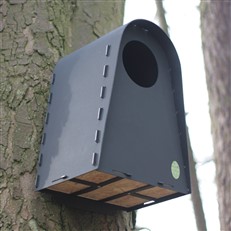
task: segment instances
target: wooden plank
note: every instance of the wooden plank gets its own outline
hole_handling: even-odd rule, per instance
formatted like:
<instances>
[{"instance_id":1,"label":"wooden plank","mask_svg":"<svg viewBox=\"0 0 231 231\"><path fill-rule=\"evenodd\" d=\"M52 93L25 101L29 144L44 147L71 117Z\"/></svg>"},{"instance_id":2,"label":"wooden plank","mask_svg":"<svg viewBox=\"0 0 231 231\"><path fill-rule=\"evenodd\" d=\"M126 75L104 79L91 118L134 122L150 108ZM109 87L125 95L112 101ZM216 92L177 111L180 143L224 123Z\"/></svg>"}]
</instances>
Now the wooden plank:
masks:
<instances>
[{"instance_id":1,"label":"wooden plank","mask_svg":"<svg viewBox=\"0 0 231 231\"><path fill-rule=\"evenodd\" d=\"M69 194L76 192L89 187L89 186L82 184L69 181L66 181L52 186L50 187L47 188L54 191L56 191Z\"/></svg>"},{"instance_id":2,"label":"wooden plank","mask_svg":"<svg viewBox=\"0 0 231 231\"><path fill-rule=\"evenodd\" d=\"M171 195L177 192L175 192L175 191L159 187L154 187L152 188L140 191L137 193L139 194L155 198L159 199L159 198Z\"/></svg>"},{"instance_id":3,"label":"wooden plank","mask_svg":"<svg viewBox=\"0 0 231 231\"><path fill-rule=\"evenodd\" d=\"M91 199L95 200L99 200L103 199L119 194L135 189L146 185L146 184L132 180L127 179L123 179L110 184L109 184L97 189L81 195L80 196Z\"/></svg>"},{"instance_id":4,"label":"wooden plank","mask_svg":"<svg viewBox=\"0 0 231 231\"><path fill-rule=\"evenodd\" d=\"M97 171L92 171L90 172L77 177L75 178L87 181L96 183L97 184L98 184L111 179L114 178L115 178L115 176L110 174Z\"/></svg>"},{"instance_id":5,"label":"wooden plank","mask_svg":"<svg viewBox=\"0 0 231 231\"><path fill-rule=\"evenodd\" d=\"M119 206L125 207L127 208L141 204L143 204L149 200L142 199L144 198L139 198L131 195L127 195L122 197L121 197L107 202L107 203L112 204Z\"/></svg>"}]
</instances>

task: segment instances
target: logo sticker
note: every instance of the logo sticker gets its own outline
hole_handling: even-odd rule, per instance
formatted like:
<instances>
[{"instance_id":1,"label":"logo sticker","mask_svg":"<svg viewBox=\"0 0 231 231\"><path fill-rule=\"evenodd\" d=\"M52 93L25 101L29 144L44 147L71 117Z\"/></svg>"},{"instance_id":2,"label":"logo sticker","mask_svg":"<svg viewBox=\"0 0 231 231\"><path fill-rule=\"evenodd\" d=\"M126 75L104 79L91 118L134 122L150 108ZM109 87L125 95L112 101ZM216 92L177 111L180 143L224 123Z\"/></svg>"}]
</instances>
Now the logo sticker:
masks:
<instances>
[{"instance_id":1,"label":"logo sticker","mask_svg":"<svg viewBox=\"0 0 231 231\"><path fill-rule=\"evenodd\" d=\"M171 165L171 171L173 178L177 180L178 178L179 180L180 174L180 167L177 161L173 161Z\"/></svg>"}]
</instances>

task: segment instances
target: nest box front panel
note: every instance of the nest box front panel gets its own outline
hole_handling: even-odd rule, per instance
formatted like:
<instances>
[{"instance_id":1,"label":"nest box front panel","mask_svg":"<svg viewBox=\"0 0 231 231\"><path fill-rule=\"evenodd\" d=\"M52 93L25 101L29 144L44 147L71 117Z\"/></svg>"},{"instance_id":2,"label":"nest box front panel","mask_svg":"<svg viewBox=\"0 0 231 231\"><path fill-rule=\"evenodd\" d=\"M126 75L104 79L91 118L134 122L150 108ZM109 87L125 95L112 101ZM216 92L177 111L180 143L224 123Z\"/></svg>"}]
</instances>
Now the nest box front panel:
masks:
<instances>
[{"instance_id":1,"label":"nest box front panel","mask_svg":"<svg viewBox=\"0 0 231 231\"><path fill-rule=\"evenodd\" d=\"M171 68L168 56L160 41L149 31L137 26L133 26L125 30L121 43L115 76L115 80L109 110L102 151L102 158L100 167L106 171L153 185L161 184L183 193L188 192L188 188L184 164L182 156L188 153L182 153L180 141L180 136L177 119L177 110L175 106L172 84L172 78L180 78L180 76L174 76L171 72ZM174 176L174 171L178 171L177 176ZM176 170L172 170L175 163ZM175 65L180 65L176 60Z\"/></svg>"}]
</instances>

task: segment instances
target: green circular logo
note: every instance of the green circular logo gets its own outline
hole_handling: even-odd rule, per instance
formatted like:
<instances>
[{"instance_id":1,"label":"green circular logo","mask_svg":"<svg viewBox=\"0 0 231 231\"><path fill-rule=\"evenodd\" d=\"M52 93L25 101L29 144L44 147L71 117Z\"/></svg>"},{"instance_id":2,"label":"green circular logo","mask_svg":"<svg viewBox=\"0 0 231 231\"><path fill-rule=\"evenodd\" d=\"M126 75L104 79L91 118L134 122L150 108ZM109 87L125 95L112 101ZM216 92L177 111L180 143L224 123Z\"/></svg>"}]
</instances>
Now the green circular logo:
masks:
<instances>
[{"instance_id":1,"label":"green circular logo","mask_svg":"<svg viewBox=\"0 0 231 231\"><path fill-rule=\"evenodd\" d=\"M178 178L179 180L180 174L180 167L177 161L173 161L171 165L171 171L173 178L177 180Z\"/></svg>"}]
</instances>

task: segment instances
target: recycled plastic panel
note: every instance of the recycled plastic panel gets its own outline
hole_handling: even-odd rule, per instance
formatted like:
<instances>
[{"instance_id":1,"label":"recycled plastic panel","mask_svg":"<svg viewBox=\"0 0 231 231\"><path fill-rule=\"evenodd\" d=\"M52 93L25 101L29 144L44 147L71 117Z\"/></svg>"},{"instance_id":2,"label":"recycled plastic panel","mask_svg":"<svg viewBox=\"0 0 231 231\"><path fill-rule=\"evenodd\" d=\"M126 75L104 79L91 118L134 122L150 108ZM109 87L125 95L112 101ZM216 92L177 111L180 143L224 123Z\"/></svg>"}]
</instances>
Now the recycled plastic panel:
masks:
<instances>
[{"instance_id":1,"label":"recycled plastic panel","mask_svg":"<svg viewBox=\"0 0 231 231\"><path fill-rule=\"evenodd\" d=\"M41 145L36 184L36 191L48 190L72 197L109 204L119 209L132 210L190 193L189 167L188 162L183 99L180 64L175 48L169 39L159 27L152 23L145 20L135 20L109 33L101 38L63 58L56 65L51 83L51 90Z\"/></svg>"}]
</instances>

